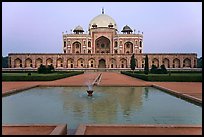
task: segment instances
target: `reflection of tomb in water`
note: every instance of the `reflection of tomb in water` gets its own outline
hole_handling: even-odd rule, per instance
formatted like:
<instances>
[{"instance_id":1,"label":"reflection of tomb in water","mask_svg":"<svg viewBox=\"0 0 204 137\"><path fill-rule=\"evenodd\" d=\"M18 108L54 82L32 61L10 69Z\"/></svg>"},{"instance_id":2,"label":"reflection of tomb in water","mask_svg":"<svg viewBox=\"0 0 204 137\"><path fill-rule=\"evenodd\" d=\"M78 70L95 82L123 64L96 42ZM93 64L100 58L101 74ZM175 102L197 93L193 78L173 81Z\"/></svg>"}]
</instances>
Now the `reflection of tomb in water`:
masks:
<instances>
[{"instance_id":1,"label":"reflection of tomb in water","mask_svg":"<svg viewBox=\"0 0 204 137\"><path fill-rule=\"evenodd\" d=\"M127 116L128 115L135 110L139 110L142 105L142 101L143 87L136 87L138 88L132 87L133 88L127 87L95 87L93 96L87 96L87 93L85 92L88 88L84 87L79 90L76 90L74 95L70 95L73 96L71 100L67 100L65 97L69 95L62 95L64 103L63 108L65 112L69 113L70 109L72 108L72 109L76 114L77 115L81 117L81 118L86 116L82 114L88 114L88 117L94 121L100 123L100 122L105 123L111 123L116 122L117 124L117 117L118 113L122 113L121 115ZM70 104L72 104L71 108L67 106L71 106ZM66 90L64 93L66 94Z\"/></svg>"},{"instance_id":2,"label":"reflection of tomb in water","mask_svg":"<svg viewBox=\"0 0 204 137\"><path fill-rule=\"evenodd\" d=\"M35 88L6 97L3 97L3 105L2 114L3 124L10 123L56 123L67 123L71 129L75 129L82 123L114 124L200 124L202 120L202 107L196 106L188 102L182 100L152 87L99 87L95 86L93 92L94 90L93 96L87 96L87 87L43 87ZM28 110L32 110L32 115L28 114ZM192 112L190 113L184 113L186 112Z\"/></svg>"}]
</instances>

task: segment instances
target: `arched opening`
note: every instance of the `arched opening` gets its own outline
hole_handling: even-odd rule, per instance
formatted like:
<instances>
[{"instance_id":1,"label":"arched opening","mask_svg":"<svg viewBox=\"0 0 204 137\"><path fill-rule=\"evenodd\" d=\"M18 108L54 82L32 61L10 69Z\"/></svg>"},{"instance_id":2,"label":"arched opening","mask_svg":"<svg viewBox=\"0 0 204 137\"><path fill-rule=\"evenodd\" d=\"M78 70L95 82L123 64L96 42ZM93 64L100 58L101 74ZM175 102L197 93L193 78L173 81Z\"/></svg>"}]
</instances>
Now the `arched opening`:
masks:
<instances>
[{"instance_id":1,"label":"arched opening","mask_svg":"<svg viewBox=\"0 0 204 137\"><path fill-rule=\"evenodd\" d=\"M67 67L69 68L73 68L74 66L73 62L74 64L74 59L68 59L67 62Z\"/></svg>"},{"instance_id":2,"label":"arched opening","mask_svg":"<svg viewBox=\"0 0 204 137\"><path fill-rule=\"evenodd\" d=\"M66 41L64 41L64 47L66 47Z\"/></svg>"},{"instance_id":3,"label":"arched opening","mask_svg":"<svg viewBox=\"0 0 204 137\"><path fill-rule=\"evenodd\" d=\"M142 68L144 68L145 64L145 58L143 58L142 61Z\"/></svg>"},{"instance_id":4,"label":"arched opening","mask_svg":"<svg viewBox=\"0 0 204 137\"><path fill-rule=\"evenodd\" d=\"M165 64L165 68L169 68L170 67L169 60L170 59L164 58L163 61L164 66Z\"/></svg>"},{"instance_id":5,"label":"arched opening","mask_svg":"<svg viewBox=\"0 0 204 137\"><path fill-rule=\"evenodd\" d=\"M74 42L72 45L72 53L81 53L81 43L79 42Z\"/></svg>"},{"instance_id":6,"label":"arched opening","mask_svg":"<svg viewBox=\"0 0 204 137\"><path fill-rule=\"evenodd\" d=\"M88 50L88 53L91 53L91 50Z\"/></svg>"},{"instance_id":7,"label":"arched opening","mask_svg":"<svg viewBox=\"0 0 204 137\"><path fill-rule=\"evenodd\" d=\"M131 42L126 42L124 45L125 49L125 53L129 54L130 52L130 54L133 53L133 43Z\"/></svg>"},{"instance_id":8,"label":"arched opening","mask_svg":"<svg viewBox=\"0 0 204 137\"><path fill-rule=\"evenodd\" d=\"M112 58L111 60L110 58L110 68L116 68L117 67L116 64L116 59Z\"/></svg>"},{"instance_id":9,"label":"arched opening","mask_svg":"<svg viewBox=\"0 0 204 137\"><path fill-rule=\"evenodd\" d=\"M136 58L135 61L135 68L138 68L138 62Z\"/></svg>"},{"instance_id":10,"label":"arched opening","mask_svg":"<svg viewBox=\"0 0 204 137\"><path fill-rule=\"evenodd\" d=\"M18 58L14 60L14 66L15 68L19 68L22 67L22 60Z\"/></svg>"},{"instance_id":11,"label":"arched opening","mask_svg":"<svg viewBox=\"0 0 204 137\"><path fill-rule=\"evenodd\" d=\"M173 60L173 68L180 68L180 60L176 58Z\"/></svg>"},{"instance_id":12,"label":"arched opening","mask_svg":"<svg viewBox=\"0 0 204 137\"><path fill-rule=\"evenodd\" d=\"M57 59L57 67L63 67L63 62L62 58L58 58L60 59Z\"/></svg>"},{"instance_id":13,"label":"arched opening","mask_svg":"<svg viewBox=\"0 0 204 137\"><path fill-rule=\"evenodd\" d=\"M103 53L101 52L106 53L110 53L110 40L107 38L103 36L102 36L98 38L97 38L95 42L95 51L99 51L99 53Z\"/></svg>"},{"instance_id":14,"label":"arched opening","mask_svg":"<svg viewBox=\"0 0 204 137\"><path fill-rule=\"evenodd\" d=\"M116 41L115 40L115 45L113 46L117 47L118 46L118 42Z\"/></svg>"},{"instance_id":15,"label":"arched opening","mask_svg":"<svg viewBox=\"0 0 204 137\"><path fill-rule=\"evenodd\" d=\"M183 67L191 67L191 60L187 58L185 59L184 59L183 63Z\"/></svg>"},{"instance_id":16,"label":"arched opening","mask_svg":"<svg viewBox=\"0 0 204 137\"><path fill-rule=\"evenodd\" d=\"M104 59L100 59L99 61L99 65L98 68L106 68L106 63Z\"/></svg>"},{"instance_id":17,"label":"arched opening","mask_svg":"<svg viewBox=\"0 0 204 137\"><path fill-rule=\"evenodd\" d=\"M25 61L25 67L32 67L32 60L29 58L28 57Z\"/></svg>"},{"instance_id":18,"label":"arched opening","mask_svg":"<svg viewBox=\"0 0 204 137\"><path fill-rule=\"evenodd\" d=\"M140 47L142 47L142 41L140 41Z\"/></svg>"},{"instance_id":19,"label":"arched opening","mask_svg":"<svg viewBox=\"0 0 204 137\"><path fill-rule=\"evenodd\" d=\"M36 59L36 68L39 68L42 63L42 59L41 58L37 58L39 59Z\"/></svg>"},{"instance_id":20,"label":"arched opening","mask_svg":"<svg viewBox=\"0 0 204 137\"><path fill-rule=\"evenodd\" d=\"M46 66L53 64L53 60L50 58L49 57L46 61Z\"/></svg>"},{"instance_id":21,"label":"arched opening","mask_svg":"<svg viewBox=\"0 0 204 137\"><path fill-rule=\"evenodd\" d=\"M156 65L154 66L159 67L159 60L155 58L152 60L152 65Z\"/></svg>"},{"instance_id":22,"label":"arched opening","mask_svg":"<svg viewBox=\"0 0 204 137\"><path fill-rule=\"evenodd\" d=\"M77 60L77 64L78 68L84 68L85 66L84 61L85 60L81 58Z\"/></svg>"},{"instance_id":23,"label":"arched opening","mask_svg":"<svg viewBox=\"0 0 204 137\"><path fill-rule=\"evenodd\" d=\"M95 66L95 60L91 58L91 59L88 60L88 67L90 68L94 68Z\"/></svg>"},{"instance_id":24,"label":"arched opening","mask_svg":"<svg viewBox=\"0 0 204 137\"><path fill-rule=\"evenodd\" d=\"M120 67L123 68L127 68L127 60L123 58L123 59L120 60Z\"/></svg>"},{"instance_id":25,"label":"arched opening","mask_svg":"<svg viewBox=\"0 0 204 137\"><path fill-rule=\"evenodd\" d=\"M91 42L89 40L88 45L88 47L91 47Z\"/></svg>"}]
</instances>

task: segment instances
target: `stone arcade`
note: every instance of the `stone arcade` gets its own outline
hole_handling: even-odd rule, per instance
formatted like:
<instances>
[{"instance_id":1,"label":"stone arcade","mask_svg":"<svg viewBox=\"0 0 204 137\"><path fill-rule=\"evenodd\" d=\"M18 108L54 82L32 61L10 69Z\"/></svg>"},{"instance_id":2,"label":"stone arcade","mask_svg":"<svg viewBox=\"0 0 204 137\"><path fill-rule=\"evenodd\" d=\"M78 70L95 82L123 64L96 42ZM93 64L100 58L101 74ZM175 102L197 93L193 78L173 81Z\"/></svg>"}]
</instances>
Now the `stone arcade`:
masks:
<instances>
[{"instance_id":1,"label":"stone arcade","mask_svg":"<svg viewBox=\"0 0 204 137\"><path fill-rule=\"evenodd\" d=\"M130 59L132 54L135 53L136 63L136 68L143 68L144 66L145 53L142 52L143 46L143 33L136 33L127 25L124 26L122 30L122 34L118 32L117 25L113 18L109 16L102 11L102 14L95 17L89 22L88 31L85 35L83 28L81 26L77 26L73 31L73 34L67 34L63 33L63 53L24 53L9 53L9 68L38 68L42 64L47 65L52 64L56 68L130 68ZM153 63L158 67L163 64L168 68L197 68L197 54L195 53L148 53L149 63L150 69Z\"/></svg>"}]
</instances>

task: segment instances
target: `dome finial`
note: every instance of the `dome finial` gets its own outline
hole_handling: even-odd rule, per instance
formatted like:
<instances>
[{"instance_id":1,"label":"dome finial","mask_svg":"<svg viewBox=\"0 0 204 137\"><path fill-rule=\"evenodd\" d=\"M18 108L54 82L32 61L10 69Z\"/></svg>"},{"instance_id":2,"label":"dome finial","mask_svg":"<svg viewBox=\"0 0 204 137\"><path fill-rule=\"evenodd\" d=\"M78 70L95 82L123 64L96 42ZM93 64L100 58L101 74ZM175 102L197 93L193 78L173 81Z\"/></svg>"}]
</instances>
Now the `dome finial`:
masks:
<instances>
[{"instance_id":1,"label":"dome finial","mask_svg":"<svg viewBox=\"0 0 204 137\"><path fill-rule=\"evenodd\" d=\"M102 14L104 14L104 8L102 8Z\"/></svg>"}]
</instances>

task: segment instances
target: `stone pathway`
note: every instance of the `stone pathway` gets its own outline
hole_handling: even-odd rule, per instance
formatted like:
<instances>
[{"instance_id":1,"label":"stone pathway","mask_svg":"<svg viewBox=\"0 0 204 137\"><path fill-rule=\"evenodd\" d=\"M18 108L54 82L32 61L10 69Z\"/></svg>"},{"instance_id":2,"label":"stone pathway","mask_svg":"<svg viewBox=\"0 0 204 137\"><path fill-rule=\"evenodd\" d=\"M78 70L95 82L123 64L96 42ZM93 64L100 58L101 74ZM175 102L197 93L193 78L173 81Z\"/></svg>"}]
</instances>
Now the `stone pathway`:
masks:
<instances>
[{"instance_id":1,"label":"stone pathway","mask_svg":"<svg viewBox=\"0 0 204 137\"><path fill-rule=\"evenodd\" d=\"M9 91L14 90L28 88L32 86L40 85L53 86L86 86L88 81L88 83L92 83L94 80L98 75L98 74L102 73L101 79L99 85L100 86L149 86L154 84L155 85L161 86L168 89L172 90L198 98L202 100L202 82L148 82L135 78L124 75L119 73L109 72L88 72L83 74L70 77L58 80L53 81L39 82L41 81L33 82L2 82L2 94Z\"/></svg>"},{"instance_id":2,"label":"stone pathway","mask_svg":"<svg viewBox=\"0 0 204 137\"><path fill-rule=\"evenodd\" d=\"M88 81L88 83L92 83L100 73L102 73L102 75L100 81L99 86L144 86L157 85L164 88L169 88L167 89L173 90L182 94L186 94L200 99L202 100L202 82L148 82L135 78L130 77L119 73L109 72L95 72L93 73L86 73L79 75L66 78L58 80L53 81L39 82L41 81L31 82L2 82L2 94L21 89L23 89L39 85L52 86L86 86ZM192 134L200 134L202 130L202 126L200 129L191 129ZM147 133L146 128L143 128L138 130L143 131ZM171 133L175 130L178 130L176 129L172 129L172 130L168 132ZM161 134L160 131L155 131L155 133ZM182 130L182 133L179 130L179 133L183 134L184 134ZM98 130L96 129L95 130L91 130L95 132ZM190 133L185 131L185 135L186 134ZM164 130L161 129L163 134Z\"/></svg>"},{"instance_id":3,"label":"stone pathway","mask_svg":"<svg viewBox=\"0 0 204 137\"><path fill-rule=\"evenodd\" d=\"M54 85L63 86L86 86L88 84L92 83L98 75L99 73L97 72L95 73L86 73L79 75L74 76L66 78L53 81L44 83L43 85L49 85L47 86L51 85L50 86Z\"/></svg>"},{"instance_id":4,"label":"stone pathway","mask_svg":"<svg viewBox=\"0 0 204 137\"><path fill-rule=\"evenodd\" d=\"M109 72L102 72L102 74L101 81L99 85L104 86L144 86L149 85L149 82L148 82L135 78L125 75L119 73Z\"/></svg>"}]
</instances>

